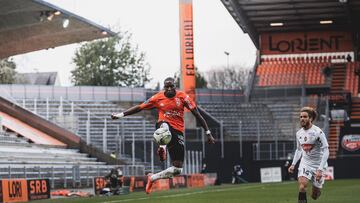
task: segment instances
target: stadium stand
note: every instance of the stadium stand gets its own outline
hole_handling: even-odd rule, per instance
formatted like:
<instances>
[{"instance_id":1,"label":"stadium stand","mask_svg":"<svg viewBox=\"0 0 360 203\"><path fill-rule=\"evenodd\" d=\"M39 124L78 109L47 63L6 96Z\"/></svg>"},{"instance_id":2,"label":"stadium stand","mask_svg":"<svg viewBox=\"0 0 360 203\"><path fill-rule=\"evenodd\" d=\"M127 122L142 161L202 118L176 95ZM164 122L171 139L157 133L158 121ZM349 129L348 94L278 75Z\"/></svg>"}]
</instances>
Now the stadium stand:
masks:
<instances>
[{"instance_id":1,"label":"stadium stand","mask_svg":"<svg viewBox=\"0 0 360 203\"><path fill-rule=\"evenodd\" d=\"M241 132L245 140L254 140L260 133L263 139L268 139L273 140L275 136L276 132L273 121L274 119L272 113L266 105L259 103L217 103L211 102L213 103L200 103L200 106L204 108L208 112L220 121L223 121L224 128L226 133L230 136L234 136L238 137L239 133L240 123L241 120ZM257 126L259 121L259 129Z\"/></svg>"},{"instance_id":2,"label":"stadium stand","mask_svg":"<svg viewBox=\"0 0 360 203\"><path fill-rule=\"evenodd\" d=\"M146 116L138 115L130 116L120 120L114 121L108 118L111 112L118 112L122 110L119 104L109 101L100 101L80 100L74 101L37 99L18 99L17 102L29 110L73 132L84 140L88 140L89 144L103 150L107 153L116 152L118 158L129 164L133 164L131 145L133 134L136 145L135 150L136 157L135 162L138 165L145 165L147 171L151 171L149 162L150 158L150 154L146 152L146 147L150 148L150 144L152 141L152 136L154 129L154 123L148 120ZM89 126L89 141L87 137L87 126ZM141 155L146 154L146 159ZM106 138L103 137L105 132ZM160 166L156 165L156 169Z\"/></svg>"},{"instance_id":3,"label":"stadium stand","mask_svg":"<svg viewBox=\"0 0 360 203\"><path fill-rule=\"evenodd\" d=\"M303 60L302 58L282 58L264 59L257 69L257 73L258 81L256 89L269 87L270 88L279 87L300 86L304 85L308 88L309 86L318 87L329 87L330 102L336 106L331 108L340 109L346 108L349 113L349 101L347 96L342 96L348 94L355 96L357 96L358 89L358 77L356 74L356 70L357 62L351 62L346 63L344 59L346 55L333 55L325 58L316 58L316 57ZM329 140L330 158L334 159L339 149L340 130L344 125L344 121L330 121L328 134ZM319 108L323 108L328 104L324 103L321 105L310 101L316 101L318 96L315 94L307 96L309 101L305 104L316 108L320 113L324 115L325 110ZM351 113L353 122L356 117L356 112ZM315 123L320 127L325 127L322 122ZM303 101L298 107L305 105ZM324 70L328 68L329 73ZM326 94L326 88L323 94ZM326 78L330 78L327 82ZM357 99L353 97L353 101Z\"/></svg>"},{"instance_id":4,"label":"stadium stand","mask_svg":"<svg viewBox=\"0 0 360 203\"><path fill-rule=\"evenodd\" d=\"M92 184L92 178L96 176L107 174L111 168L118 167L122 169L124 174L133 175L143 175L145 172L144 165L136 165L136 162L129 165L118 165L126 163L113 159L109 160L110 156L99 152L90 146L85 146L83 142L79 139L73 139L72 135L66 133L64 129L58 128L53 124L29 112L1 97L0 103L2 112L0 111L2 128L2 135L0 140L7 140L0 143L0 165L1 177L12 178L32 178L31 174L38 174L38 177L49 178L52 183L52 188L75 187L90 187ZM41 140L27 135L21 129L24 127L7 128L13 126L8 123L8 117L22 115L22 117L18 117L18 121L13 120L10 124L25 122L25 117L32 121L25 123L32 128L37 125L38 132L34 132L33 136L43 137L45 135L39 132L60 136L67 145L41 144ZM73 185L68 185L70 179ZM20 137L24 135L26 139Z\"/></svg>"},{"instance_id":5,"label":"stadium stand","mask_svg":"<svg viewBox=\"0 0 360 203\"><path fill-rule=\"evenodd\" d=\"M66 144L54 138L50 135L39 130L25 123L18 119L14 118L14 117L2 112L0 112L0 116L2 121L2 125L9 129L30 140L34 143L39 144L51 145L58 146L66 146Z\"/></svg>"},{"instance_id":6,"label":"stadium stand","mask_svg":"<svg viewBox=\"0 0 360 203\"><path fill-rule=\"evenodd\" d=\"M279 103L275 103L267 104L267 105L273 116L281 132L281 134L286 135L286 137L282 139L291 140L293 139L294 129L296 127L298 127L294 121L298 120L298 113L297 113L300 107L300 103L280 102Z\"/></svg>"},{"instance_id":7,"label":"stadium stand","mask_svg":"<svg viewBox=\"0 0 360 203\"><path fill-rule=\"evenodd\" d=\"M289 86L310 85L317 86L326 84L325 75L321 74L323 69L328 66L330 66L330 62L317 58L274 58L264 59L262 63L258 66L257 71L258 82L257 85L261 87L272 86Z\"/></svg>"},{"instance_id":8,"label":"stadium stand","mask_svg":"<svg viewBox=\"0 0 360 203\"><path fill-rule=\"evenodd\" d=\"M103 176L109 173L112 168L120 167L125 175L142 175L144 172L144 166L107 165L105 162L99 162L96 158L90 157L88 154L80 153L78 149L69 149L64 147L51 145L42 145L30 143L30 140L17 136L16 133L4 131L0 132L0 178L49 178L51 183L52 188L83 187L91 187L93 183L92 179L97 176Z\"/></svg>"},{"instance_id":9,"label":"stadium stand","mask_svg":"<svg viewBox=\"0 0 360 203\"><path fill-rule=\"evenodd\" d=\"M24 143L24 144L29 142L30 141L25 138L19 138L16 133L12 133L1 130L0 135L0 142L1 144L12 143Z\"/></svg>"},{"instance_id":10,"label":"stadium stand","mask_svg":"<svg viewBox=\"0 0 360 203\"><path fill-rule=\"evenodd\" d=\"M230 136L237 137L239 134L239 126L241 121L242 129L241 129L245 140L257 140L258 131L257 122L259 122L259 130L262 140L273 140L277 136L278 140L288 141L293 140L294 131L299 128L298 119L298 112L302 105L301 103L317 108L320 115L324 115L326 109L321 107L325 104L325 98L315 95L311 95L302 98L300 95L296 97L292 96L285 99L276 97L269 97L264 100L264 99L257 97L252 97L251 101L247 103L221 102L200 102L200 107L213 116L219 121L223 121L225 132ZM315 122L319 127L324 127L324 118L320 118Z\"/></svg>"}]
</instances>

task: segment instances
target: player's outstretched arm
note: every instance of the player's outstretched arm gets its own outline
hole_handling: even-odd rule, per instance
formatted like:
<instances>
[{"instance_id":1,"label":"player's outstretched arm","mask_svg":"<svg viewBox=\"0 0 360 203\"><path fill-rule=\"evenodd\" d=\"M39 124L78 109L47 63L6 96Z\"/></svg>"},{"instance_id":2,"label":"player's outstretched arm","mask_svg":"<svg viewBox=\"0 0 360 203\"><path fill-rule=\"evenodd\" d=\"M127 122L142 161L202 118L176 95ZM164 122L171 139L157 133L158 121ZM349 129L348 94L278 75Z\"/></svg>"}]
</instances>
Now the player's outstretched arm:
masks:
<instances>
[{"instance_id":1,"label":"player's outstretched arm","mask_svg":"<svg viewBox=\"0 0 360 203\"><path fill-rule=\"evenodd\" d=\"M111 114L111 118L114 119L118 119L123 117L126 116L134 114L139 112L143 109L139 106L141 105L138 105L134 106L124 111L125 112L115 113Z\"/></svg>"},{"instance_id":2,"label":"player's outstretched arm","mask_svg":"<svg viewBox=\"0 0 360 203\"><path fill-rule=\"evenodd\" d=\"M192 113L200 123L203 128L205 129L209 145L210 144L215 144L215 139L213 137L205 120L199 112L197 108L195 108L191 109L191 111Z\"/></svg>"}]
</instances>

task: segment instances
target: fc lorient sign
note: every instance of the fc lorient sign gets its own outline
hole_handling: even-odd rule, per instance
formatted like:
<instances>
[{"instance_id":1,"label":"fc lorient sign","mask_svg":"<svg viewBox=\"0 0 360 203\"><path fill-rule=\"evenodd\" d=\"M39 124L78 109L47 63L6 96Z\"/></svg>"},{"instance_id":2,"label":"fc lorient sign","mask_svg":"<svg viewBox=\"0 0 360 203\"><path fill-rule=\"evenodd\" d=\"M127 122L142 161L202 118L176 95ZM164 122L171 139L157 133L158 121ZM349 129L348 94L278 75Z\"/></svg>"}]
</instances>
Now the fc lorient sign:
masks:
<instances>
[{"instance_id":1,"label":"fc lorient sign","mask_svg":"<svg viewBox=\"0 0 360 203\"><path fill-rule=\"evenodd\" d=\"M295 54L314 53L337 52L348 52L352 51L352 43L351 34L347 32L307 32L303 33L269 33L261 34L260 38L261 48L261 54Z\"/></svg>"},{"instance_id":2,"label":"fc lorient sign","mask_svg":"<svg viewBox=\"0 0 360 203\"><path fill-rule=\"evenodd\" d=\"M326 49L332 49L339 50L340 42L340 40L344 38L344 36L338 35L330 36L327 38L309 38L306 34L301 38L297 38L289 40L287 40L275 41L271 35L270 34L268 38L269 46L269 50L271 51L286 52L307 51L320 51Z\"/></svg>"}]
</instances>

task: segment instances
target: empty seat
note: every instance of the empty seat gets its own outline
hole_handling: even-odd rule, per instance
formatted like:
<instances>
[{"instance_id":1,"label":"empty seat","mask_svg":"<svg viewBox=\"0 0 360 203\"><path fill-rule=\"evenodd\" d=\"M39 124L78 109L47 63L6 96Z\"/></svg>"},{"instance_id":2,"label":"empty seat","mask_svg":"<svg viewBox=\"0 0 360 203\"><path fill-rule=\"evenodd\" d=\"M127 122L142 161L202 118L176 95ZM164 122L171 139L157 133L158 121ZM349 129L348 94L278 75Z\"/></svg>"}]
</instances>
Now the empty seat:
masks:
<instances>
[{"instance_id":1,"label":"empty seat","mask_svg":"<svg viewBox=\"0 0 360 203\"><path fill-rule=\"evenodd\" d=\"M259 79L258 80L257 86L263 87L270 86L296 86L304 84L307 85L325 85L325 77L322 72L322 68L329 65L329 63L321 62L316 58L305 58L291 58L297 63L287 63L288 59L277 59L279 58L270 59L270 62L265 61L258 66L256 74ZM272 61L276 61L278 63L272 63Z\"/></svg>"}]
</instances>

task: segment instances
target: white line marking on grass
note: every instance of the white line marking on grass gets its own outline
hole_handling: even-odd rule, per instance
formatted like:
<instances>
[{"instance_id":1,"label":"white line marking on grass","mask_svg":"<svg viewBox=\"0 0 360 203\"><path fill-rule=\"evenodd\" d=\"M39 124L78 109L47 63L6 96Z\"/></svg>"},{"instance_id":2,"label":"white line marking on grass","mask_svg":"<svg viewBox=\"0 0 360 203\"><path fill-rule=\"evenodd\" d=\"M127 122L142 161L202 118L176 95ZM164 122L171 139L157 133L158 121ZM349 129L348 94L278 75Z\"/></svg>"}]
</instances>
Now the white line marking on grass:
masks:
<instances>
[{"instance_id":1,"label":"white line marking on grass","mask_svg":"<svg viewBox=\"0 0 360 203\"><path fill-rule=\"evenodd\" d=\"M168 198L177 197L194 195L199 194L217 192L229 191L233 190L246 189L267 186L265 185L251 185L253 186L235 187L227 188L211 190L203 191L190 192L186 193L181 193L177 194L160 196L150 197L135 198L131 199L116 200L103 202L104 203L115 203L126 202L143 200L154 199ZM287 182L289 183L285 183L285 184L289 184L293 182Z\"/></svg>"}]
</instances>

